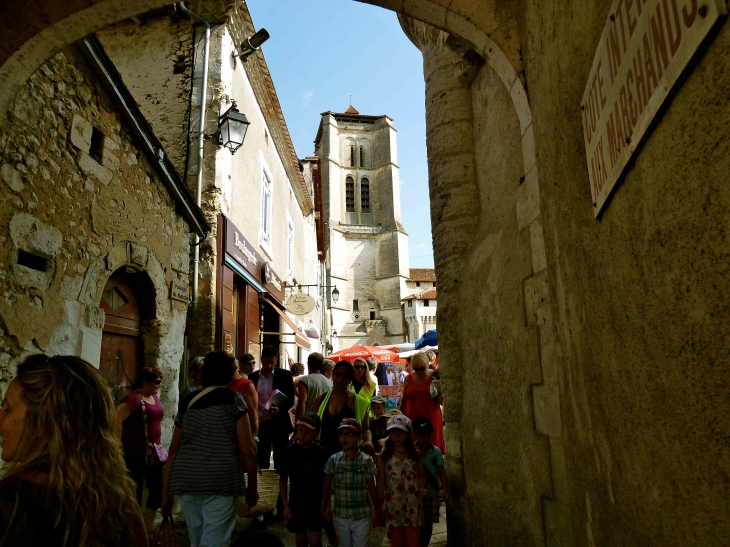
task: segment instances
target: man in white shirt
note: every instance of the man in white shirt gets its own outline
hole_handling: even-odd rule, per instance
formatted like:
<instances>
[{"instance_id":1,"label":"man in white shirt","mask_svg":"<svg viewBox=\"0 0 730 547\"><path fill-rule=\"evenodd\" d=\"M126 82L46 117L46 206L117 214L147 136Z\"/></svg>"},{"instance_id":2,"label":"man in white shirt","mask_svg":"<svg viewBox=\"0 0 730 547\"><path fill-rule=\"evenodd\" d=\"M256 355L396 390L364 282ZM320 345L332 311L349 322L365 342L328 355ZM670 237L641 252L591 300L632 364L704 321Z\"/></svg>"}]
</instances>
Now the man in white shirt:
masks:
<instances>
[{"instance_id":1,"label":"man in white shirt","mask_svg":"<svg viewBox=\"0 0 730 547\"><path fill-rule=\"evenodd\" d=\"M393 367L388 367L386 373L387 381L387 385L392 386L394 385L395 379L395 375Z\"/></svg>"}]
</instances>

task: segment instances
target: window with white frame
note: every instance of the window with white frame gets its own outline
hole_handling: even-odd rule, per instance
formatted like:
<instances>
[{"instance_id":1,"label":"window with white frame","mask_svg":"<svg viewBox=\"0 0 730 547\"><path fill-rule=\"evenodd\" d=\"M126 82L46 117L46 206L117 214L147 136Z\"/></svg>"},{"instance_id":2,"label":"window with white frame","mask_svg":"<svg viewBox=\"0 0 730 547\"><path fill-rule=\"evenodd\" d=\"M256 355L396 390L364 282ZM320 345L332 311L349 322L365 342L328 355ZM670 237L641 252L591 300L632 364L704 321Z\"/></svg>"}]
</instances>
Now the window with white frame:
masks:
<instances>
[{"instance_id":1,"label":"window with white frame","mask_svg":"<svg viewBox=\"0 0 730 547\"><path fill-rule=\"evenodd\" d=\"M269 176L264 169L262 177L261 208L261 241L270 246L271 242L271 225L272 221L271 217L272 199L272 192L273 186Z\"/></svg>"},{"instance_id":2,"label":"window with white frame","mask_svg":"<svg viewBox=\"0 0 730 547\"><path fill-rule=\"evenodd\" d=\"M293 225L290 219L288 223L287 240L287 276L290 282L294 276L293 265L294 267L294 236L295 234Z\"/></svg>"}]
</instances>

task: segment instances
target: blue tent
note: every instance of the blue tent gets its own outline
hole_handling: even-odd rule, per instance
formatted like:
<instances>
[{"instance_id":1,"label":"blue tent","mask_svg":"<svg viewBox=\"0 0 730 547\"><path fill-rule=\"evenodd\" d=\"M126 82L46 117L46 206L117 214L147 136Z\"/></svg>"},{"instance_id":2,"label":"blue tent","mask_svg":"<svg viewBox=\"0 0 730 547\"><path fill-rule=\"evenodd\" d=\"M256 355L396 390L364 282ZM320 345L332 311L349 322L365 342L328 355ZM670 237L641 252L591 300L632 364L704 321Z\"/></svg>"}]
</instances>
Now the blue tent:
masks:
<instances>
[{"instance_id":1,"label":"blue tent","mask_svg":"<svg viewBox=\"0 0 730 547\"><path fill-rule=\"evenodd\" d=\"M436 328L428 331L420 338L415 342L415 349L420 349L427 346L437 346L438 344L437 333Z\"/></svg>"}]
</instances>

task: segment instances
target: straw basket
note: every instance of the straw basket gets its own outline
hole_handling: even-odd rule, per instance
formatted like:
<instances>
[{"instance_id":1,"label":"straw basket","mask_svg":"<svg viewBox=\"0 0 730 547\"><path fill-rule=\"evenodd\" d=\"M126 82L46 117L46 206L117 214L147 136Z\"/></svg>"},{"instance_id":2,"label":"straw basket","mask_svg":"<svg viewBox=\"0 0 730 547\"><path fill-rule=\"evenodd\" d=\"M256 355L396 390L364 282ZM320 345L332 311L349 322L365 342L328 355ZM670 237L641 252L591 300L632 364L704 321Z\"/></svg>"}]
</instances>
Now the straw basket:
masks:
<instances>
[{"instance_id":1,"label":"straw basket","mask_svg":"<svg viewBox=\"0 0 730 547\"><path fill-rule=\"evenodd\" d=\"M249 508L246 502L245 496L239 497L237 501L237 513L240 517L249 518L255 518L270 512L275 509L279 491L279 477L274 470L261 470L258 479L258 487L259 499L257 504L253 507Z\"/></svg>"}]
</instances>

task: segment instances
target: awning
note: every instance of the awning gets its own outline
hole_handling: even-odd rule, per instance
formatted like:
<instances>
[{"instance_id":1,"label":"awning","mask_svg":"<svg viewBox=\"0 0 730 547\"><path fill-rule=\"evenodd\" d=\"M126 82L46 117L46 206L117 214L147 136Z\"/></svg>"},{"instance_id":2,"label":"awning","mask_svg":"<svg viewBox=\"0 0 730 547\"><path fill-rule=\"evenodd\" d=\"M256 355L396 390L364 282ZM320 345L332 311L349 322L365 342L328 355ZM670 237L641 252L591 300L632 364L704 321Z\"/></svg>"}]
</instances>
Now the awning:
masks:
<instances>
[{"instance_id":1,"label":"awning","mask_svg":"<svg viewBox=\"0 0 730 547\"><path fill-rule=\"evenodd\" d=\"M305 349L309 350L311 349L311 345L306 336L288 316L285 312L281 309L265 295L264 299L270 307L274 309L281 317L292 329L294 331L296 344L299 345Z\"/></svg>"}]
</instances>

